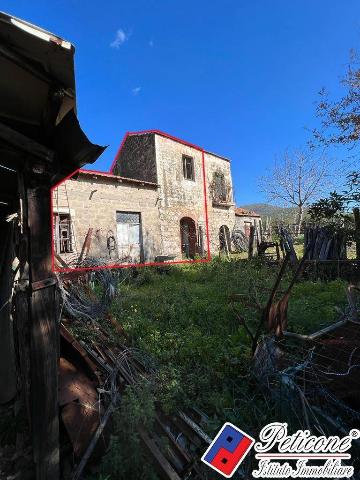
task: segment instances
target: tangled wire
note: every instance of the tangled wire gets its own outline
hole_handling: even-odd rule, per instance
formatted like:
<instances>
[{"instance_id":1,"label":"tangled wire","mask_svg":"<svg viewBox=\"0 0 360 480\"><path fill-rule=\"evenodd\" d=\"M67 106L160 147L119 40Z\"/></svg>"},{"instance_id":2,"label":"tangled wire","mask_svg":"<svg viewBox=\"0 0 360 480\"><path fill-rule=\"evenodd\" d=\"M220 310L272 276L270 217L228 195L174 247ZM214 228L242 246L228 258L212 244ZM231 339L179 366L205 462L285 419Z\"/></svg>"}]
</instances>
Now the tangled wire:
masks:
<instances>
[{"instance_id":1,"label":"tangled wire","mask_svg":"<svg viewBox=\"0 0 360 480\"><path fill-rule=\"evenodd\" d=\"M128 276L128 272L122 270L114 272L109 269L99 269L100 264L96 259L88 257L82 261L80 266L85 268L94 267L94 270L90 270L85 272L80 275L76 272L72 272L64 274L57 274L59 287L62 300L62 310L71 317L93 322L106 314L110 303L115 294L119 282L123 280Z\"/></svg>"}]
</instances>

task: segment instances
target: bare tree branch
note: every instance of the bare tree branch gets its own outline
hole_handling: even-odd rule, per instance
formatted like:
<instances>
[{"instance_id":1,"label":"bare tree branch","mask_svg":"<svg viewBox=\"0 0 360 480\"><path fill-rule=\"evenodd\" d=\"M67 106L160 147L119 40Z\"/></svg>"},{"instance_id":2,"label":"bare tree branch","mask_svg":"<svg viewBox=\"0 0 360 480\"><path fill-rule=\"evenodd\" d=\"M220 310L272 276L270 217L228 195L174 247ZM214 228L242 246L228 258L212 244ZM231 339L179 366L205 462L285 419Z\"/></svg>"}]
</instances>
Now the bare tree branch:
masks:
<instances>
[{"instance_id":1,"label":"bare tree branch","mask_svg":"<svg viewBox=\"0 0 360 480\"><path fill-rule=\"evenodd\" d=\"M332 185L332 181L334 174L334 164L323 154L315 156L310 150L296 150L292 151L285 151L282 156L277 158L273 168L268 175L263 176L260 180L260 188L266 195L270 202L278 202L285 206L292 206L296 207L298 211L297 226L300 228L305 210L308 205L320 197L324 192L328 192Z\"/></svg>"}]
</instances>

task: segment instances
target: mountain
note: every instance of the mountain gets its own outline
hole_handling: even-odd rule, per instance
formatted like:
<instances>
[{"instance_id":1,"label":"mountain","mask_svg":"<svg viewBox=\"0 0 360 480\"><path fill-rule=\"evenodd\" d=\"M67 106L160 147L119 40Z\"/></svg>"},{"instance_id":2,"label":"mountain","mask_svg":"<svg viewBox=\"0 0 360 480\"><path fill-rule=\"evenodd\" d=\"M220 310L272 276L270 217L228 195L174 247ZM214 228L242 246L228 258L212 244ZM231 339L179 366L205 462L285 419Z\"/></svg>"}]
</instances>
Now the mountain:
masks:
<instances>
[{"instance_id":1,"label":"mountain","mask_svg":"<svg viewBox=\"0 0 360 480\"><path fill-rule=\"evenodd\" d=\"M256 203L252 204L242 205L239 206L245 209L254 211L259 214L264 221L267 217L271 217L271 220L274 221L280 220L286 223L292 223L295 221L297 209L292 207L281 207L269 204L263 203Z\"/></svg>"}]
</instances>

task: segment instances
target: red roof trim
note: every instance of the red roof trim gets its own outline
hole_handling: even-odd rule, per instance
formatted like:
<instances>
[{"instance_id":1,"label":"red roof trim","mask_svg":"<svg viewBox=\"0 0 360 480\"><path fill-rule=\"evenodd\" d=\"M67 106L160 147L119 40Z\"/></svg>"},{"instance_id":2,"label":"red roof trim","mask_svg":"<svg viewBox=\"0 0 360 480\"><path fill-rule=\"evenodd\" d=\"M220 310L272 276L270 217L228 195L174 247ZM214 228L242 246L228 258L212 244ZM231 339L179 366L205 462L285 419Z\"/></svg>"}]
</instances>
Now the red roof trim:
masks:
<instances>
[{"instance_id":1,"label":"red roof trim","mask_svg":"<svg viewBox=\"0 0 360 480\"><path fill-rule=\"evenodd\" d=\"M159 185L158 184L151 182L125 177L120 176L105 172L91 170L81 169L76 173L94 176L100 176L113 179L126 182L133 183L141 184L153 187L157 187Z\"/></svg>"}]
</instances>

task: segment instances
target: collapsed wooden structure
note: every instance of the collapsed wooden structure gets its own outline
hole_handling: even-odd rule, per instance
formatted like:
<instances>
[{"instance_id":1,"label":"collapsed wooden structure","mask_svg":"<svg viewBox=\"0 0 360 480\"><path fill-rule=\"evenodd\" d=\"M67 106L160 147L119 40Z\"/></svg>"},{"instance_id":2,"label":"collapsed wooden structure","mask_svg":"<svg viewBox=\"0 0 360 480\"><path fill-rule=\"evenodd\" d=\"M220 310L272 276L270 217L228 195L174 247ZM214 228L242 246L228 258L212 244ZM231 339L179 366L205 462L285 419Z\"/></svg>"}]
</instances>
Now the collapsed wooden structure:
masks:
<instances>
[{"instance_id":1,"label":"collapsed wooden structure","mask_svg":"<svg viewBox=\"0 0 360 480\"><path fill-rule=\"evenodd\" d=\"M74 47L68 42L40 28L11 16L0 13L0 137L0 251L2 256L0 270L0 403L10 402L20 391L21 406L26 413L33 446L33 460L37 479L59 479L58 373L59 353L59 316L55 277L52 271L51 258L52 232L50 198L50 188L78 168L96 160L105 148L91 144L81 129L76 116L76 101L73 59Z\"/></svg>"}]
</instances>

